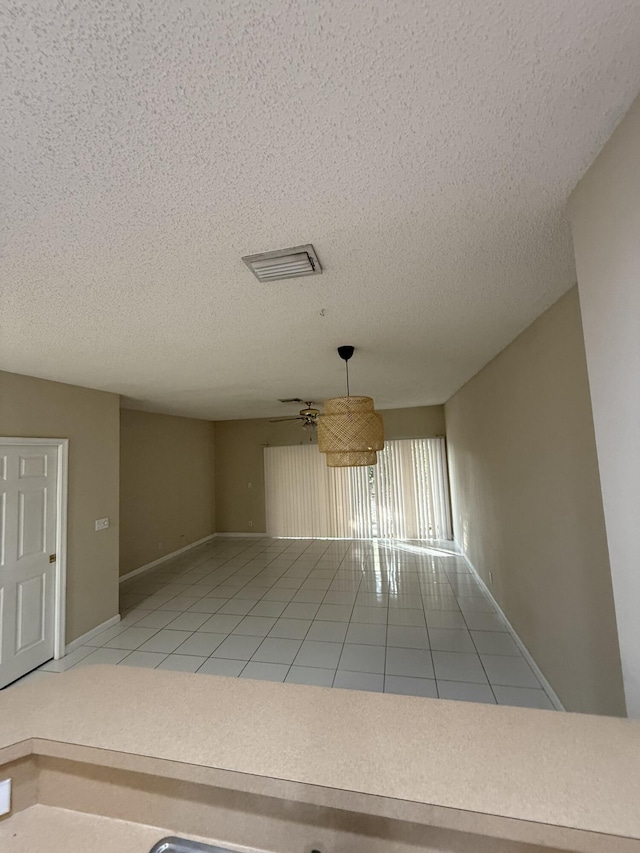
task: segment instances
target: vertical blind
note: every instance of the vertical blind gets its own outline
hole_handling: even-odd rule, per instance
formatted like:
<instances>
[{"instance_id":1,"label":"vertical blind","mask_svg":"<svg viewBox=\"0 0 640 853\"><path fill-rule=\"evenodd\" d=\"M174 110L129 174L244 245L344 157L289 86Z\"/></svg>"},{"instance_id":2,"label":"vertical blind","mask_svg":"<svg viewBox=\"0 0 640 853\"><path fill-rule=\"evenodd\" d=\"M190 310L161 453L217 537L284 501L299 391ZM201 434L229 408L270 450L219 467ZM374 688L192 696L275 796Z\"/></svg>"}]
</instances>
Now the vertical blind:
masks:
<instances>
[{"instance_id":1,"label":"vertical blind","mask_svg":"<svg viewBox=\"0 0 640 853\"><path fill-rule=\"evenodd\" d=\"M345 468L328 468L316 445L305 445L265 448L265 478L267 533L272 536L351 538L450 539L452 535L449 500L445 442L443 438L386 441L384 451L378 452L378 465L371 467Z\"/></svg>"}]
</instances>

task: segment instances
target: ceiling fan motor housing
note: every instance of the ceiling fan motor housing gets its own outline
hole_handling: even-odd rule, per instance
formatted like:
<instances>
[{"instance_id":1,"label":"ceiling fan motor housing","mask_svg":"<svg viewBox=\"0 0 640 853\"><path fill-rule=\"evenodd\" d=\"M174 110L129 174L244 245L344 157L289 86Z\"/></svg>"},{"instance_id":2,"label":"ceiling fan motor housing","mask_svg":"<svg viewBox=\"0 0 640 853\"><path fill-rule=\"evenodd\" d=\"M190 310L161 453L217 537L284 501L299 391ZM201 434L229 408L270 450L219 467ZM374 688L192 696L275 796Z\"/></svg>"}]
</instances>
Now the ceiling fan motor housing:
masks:
<instances>
[{"instance_id":1,"label":"ceiling fan motor housing","mask_svg":"<svg viewBox=\"0 0 640 853\"><path fill-rule=\"evenodd\" d=\"M310 426L315 427L317 424L317 419L320 414L320 410L312 406L312 401L306 401L306 407L300 410L298 416L294 416L274 419L270 420L271 423L299 420L304 422L302 426ZM299 400L282 400L279 402L302 402Z\"/></svg>"},{"instance_id":2,"label":"ceiling fan motor housing","mask_svg":"<svg viewBox=\"0 0 640 853\"><path fill-rule=\"evenodd\" d=\"M321 413L318 409L310 407L302 409L299 413L299 416L309 418L315 418Z\"/></svg>"}]
</instances>

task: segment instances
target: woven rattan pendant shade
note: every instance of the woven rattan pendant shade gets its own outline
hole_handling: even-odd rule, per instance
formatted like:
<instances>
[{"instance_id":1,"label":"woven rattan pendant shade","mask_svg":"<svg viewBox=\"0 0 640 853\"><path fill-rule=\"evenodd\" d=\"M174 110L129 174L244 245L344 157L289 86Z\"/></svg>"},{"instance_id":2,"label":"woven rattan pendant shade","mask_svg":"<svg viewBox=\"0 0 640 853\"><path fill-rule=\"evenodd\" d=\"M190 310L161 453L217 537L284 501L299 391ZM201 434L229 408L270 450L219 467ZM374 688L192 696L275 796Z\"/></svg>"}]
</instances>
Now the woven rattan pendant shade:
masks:
<instances>
[{"instance_id":1,"label":"woven rattan pendant shade","mask_svg":"<svg viewBox=\"0 0 640 853\"><path fill-rule=\"evenodd\" d=\"M384 431L382 418L374 409L374 402L372 398L359 396L346 396L325 400L325 413L318 418L318 445L321 452L326 453L327 467L353 467L375 465L377 461L376 452L384 447Z\"/></svg>"}]
</instances>

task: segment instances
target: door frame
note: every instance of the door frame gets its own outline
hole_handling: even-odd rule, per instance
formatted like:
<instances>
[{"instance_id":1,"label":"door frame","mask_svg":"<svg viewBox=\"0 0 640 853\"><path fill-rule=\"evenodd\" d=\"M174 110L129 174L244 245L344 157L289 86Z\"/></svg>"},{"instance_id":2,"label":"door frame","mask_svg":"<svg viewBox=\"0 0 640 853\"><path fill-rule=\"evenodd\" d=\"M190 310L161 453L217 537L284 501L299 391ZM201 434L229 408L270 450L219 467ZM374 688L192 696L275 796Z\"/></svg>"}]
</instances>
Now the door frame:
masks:
<instances>
[{"instance_id":1,"label":"door frame","mask_svg":"<svg viewBox=\"0 0 640 853\"><path fill-rule=\"evenodd\" d=\"M69 438L44 438L4 437L0 436L0 444L17 446L42 445L57 446L56 545L55 581L54 588L54 659L62 658L65 654L66 602L67 548L68 479L68 458Z\"/></svg>"}]
</instances>

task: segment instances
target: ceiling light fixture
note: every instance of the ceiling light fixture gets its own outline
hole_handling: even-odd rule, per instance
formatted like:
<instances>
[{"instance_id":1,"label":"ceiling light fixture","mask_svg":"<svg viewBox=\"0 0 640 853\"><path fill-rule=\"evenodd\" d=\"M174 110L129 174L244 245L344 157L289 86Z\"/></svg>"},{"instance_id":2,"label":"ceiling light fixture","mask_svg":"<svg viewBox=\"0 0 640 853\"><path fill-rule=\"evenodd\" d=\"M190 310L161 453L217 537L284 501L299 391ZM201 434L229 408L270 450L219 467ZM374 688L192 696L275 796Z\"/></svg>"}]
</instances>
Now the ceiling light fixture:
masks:
<instances>
[{"instance_id":1,"label":"ceiling light fixture","mask_svg":"<svg viewBox=\"0 0 640 853\"><path fill-rule=\"evenodd\" d=\"M325 401L323 415L318 416L318 445L321 452L326 453L327 467L354 467L375 465L377 461L377 451L384 448L384 427L381 415L374 410L374 402L371 397L357 396L350 396L348 362L354 351L354 346L342 346L337 348L340 357L345 361L347 396L332 398Z\"/></svg>"},{"instance_id":2,"label":"ceiling light fixture","mask_svg":"<svg viewBox=\"0 0 640 853\"><path fill-rule=\"evenodd\" d=\"M305 245L242 257L243 261L253 273L259 281L265 282L321 274L322 269L312 244Z\"/></svg>"}]
</instances>

